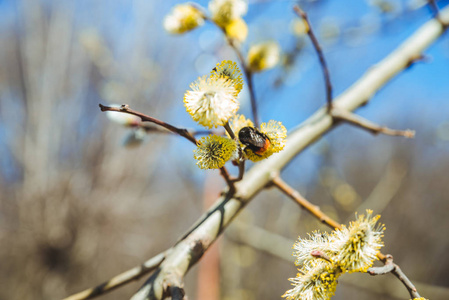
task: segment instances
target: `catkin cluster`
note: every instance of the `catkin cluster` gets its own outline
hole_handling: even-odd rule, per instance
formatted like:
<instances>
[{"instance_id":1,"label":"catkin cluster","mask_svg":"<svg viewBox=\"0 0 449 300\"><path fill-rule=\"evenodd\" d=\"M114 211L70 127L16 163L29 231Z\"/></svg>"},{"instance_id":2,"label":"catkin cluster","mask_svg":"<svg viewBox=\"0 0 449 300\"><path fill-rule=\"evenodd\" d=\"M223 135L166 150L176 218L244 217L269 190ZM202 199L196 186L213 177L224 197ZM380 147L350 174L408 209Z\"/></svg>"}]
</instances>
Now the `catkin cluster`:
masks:
<instances>
[{"instance_id":1,"label":"catkin cluster","mask_svg":"<svg viewBox=\"0 0 449 300\"><path fill-rule=\"evenodd\" d=\"M295 265L301 266L297 277L289 279L294 287L286 292L283 296L289 300L321 300L330 299L335 292L337 284L337 280L339 276L345 273L360 272L366 272L373 264L380 249L383 245L382 239L385 228L383 224L377 224L380 215L373 216L372 210L367 210L365 215L361 215L357 217L356 221L351 222L348 227L344 226L340 229L335 230L331 234L316 232L311 233L307 239L299 239L294 246Z\"/></svg>"}]
</instances>

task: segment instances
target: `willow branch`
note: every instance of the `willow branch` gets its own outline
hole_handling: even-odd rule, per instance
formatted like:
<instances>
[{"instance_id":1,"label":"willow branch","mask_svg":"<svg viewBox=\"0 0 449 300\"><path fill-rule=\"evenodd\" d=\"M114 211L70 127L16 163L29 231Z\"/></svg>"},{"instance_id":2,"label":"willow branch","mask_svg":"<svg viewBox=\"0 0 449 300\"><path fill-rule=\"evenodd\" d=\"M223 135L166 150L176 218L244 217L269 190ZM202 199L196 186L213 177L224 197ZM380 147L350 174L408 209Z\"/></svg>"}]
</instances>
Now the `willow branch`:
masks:
<instances>
[{"instance_id":1,"label":"willow branch","mask_svg":"<svg viewBox=\"0 0 449 300\"><path fill-rule=\"evenodd\" d=\"M353 125L360 128L367 130L373 134L377 134L381 133L386 135L397 136L402 136L408 138L412 138L416 135L414 130L396 130L388 128L384 126L381 126L370 121L360 116L349 111L346 111L339 108L336 108L331 111L331 115L337 120L343 121Z\"/></svg>"},{"instance_id":2,"label":"willow branch","mask_svg":"<svg viewBox=\"0 0 449 300\"><path fill-rule=\"evenodd\" d=\"M333 100L332 91L332 87L329 70L321 47L315 35L310 22L307 15L300 7L295 5L293 8L297 15L303 19L307 24L307 33L314 47L319 59L324 78L326 89L326 95L327 107L329 113L332 108L332 98Z\"/></svg>"},{"instance_id":3,"label":"willow branch","mask_svg":"<svg viewBox=\"0 0 449 300\"><path fill-rule=\"evenodd\" d=\"M137 280L143 276L153 271L161 264L165 257L168 251L160 253L159 254L148 260L141 265L133 268L120 274L93 288L91 288L65 298L64 300L78 300L91 299L109 292L126 284L133 281Z\"/></svg>"},{"instance_id":4,"label":"willow branch","mask_svg":"<svg viewBox=\"0 0 449 300\"><path fill-rule=\"evenodd\" d=\"M179 135L187 139L196 145L197 143L196 139L185 129L181 128L178 128L167 123L139 112L134 110L130 109L128 105L121 105L121 107L112 107L99 104L101 111L112 111L126 113L140 117L143 122L151 122L163 127L170 131Z\"/></svg>"},{"instance_id":5,"label":"willow branch","mask_svg":"<svg viewBox=\"0 0 449 300\"><path fill-rule=\"evenodd\" d=\"M290 133L289 138L284 150L257 164L246 173L243 179L235 184L236 192L232 197L225 194L218 198L214 205L195 224L174 247L160 266L154 276L150 277L133 297L132 300L155 299L162 299L164 290L163 283L168 274L175 272L183 277L192 266L196 264L205 252L252 198L262 191L273 178L273 172L280 172L293 158L335 126L331 116L327 112L327 107L323 107ZM364 104L380 89L396 75L406 68L408 64L416 58L444 32L445 28L441 22L433 19L427 22L398 48L382 61L364 74L361 78L342 94L334 100L333 105L351 111ZM440 18L445 24L449 23L449 7L441 11Z\"/></svg>"}]
</instances>

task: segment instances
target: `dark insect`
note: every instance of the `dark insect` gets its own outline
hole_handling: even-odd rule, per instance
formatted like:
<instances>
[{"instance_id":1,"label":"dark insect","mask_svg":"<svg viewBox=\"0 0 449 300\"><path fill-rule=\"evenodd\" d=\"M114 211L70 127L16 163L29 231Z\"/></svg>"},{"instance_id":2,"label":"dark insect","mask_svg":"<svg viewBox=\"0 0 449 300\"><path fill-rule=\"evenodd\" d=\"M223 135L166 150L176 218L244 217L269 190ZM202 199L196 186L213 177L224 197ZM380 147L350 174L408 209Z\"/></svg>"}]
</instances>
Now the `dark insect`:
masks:
<instances>
[{"instance_id":1,"label":"dark insect","mask_svg":"<svg viewBox=\"0 0 449 300\"><path fill-rule=\"evenodd\" d=\"M267 135L263 134L253 127L248 126L243 128L238 132L240 142L245 145L246 145L245 150L248 149L252 150L256 155L260 156L264 154L267 150L271 144L270 140Z\"/></svg>"}]
</instances>

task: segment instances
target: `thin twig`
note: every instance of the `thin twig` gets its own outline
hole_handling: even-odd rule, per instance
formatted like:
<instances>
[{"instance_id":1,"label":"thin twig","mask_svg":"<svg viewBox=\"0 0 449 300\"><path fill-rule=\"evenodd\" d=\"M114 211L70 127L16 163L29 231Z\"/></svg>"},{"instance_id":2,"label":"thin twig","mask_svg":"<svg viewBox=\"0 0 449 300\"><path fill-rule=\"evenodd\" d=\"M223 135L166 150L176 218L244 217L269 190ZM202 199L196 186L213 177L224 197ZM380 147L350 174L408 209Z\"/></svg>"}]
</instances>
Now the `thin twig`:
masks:
<instances>
[{"instance_id":1,"label":"thin twig","mask_svg":"<svg viewBox=\"0 0 449 300\"><path fill-rule=\"evenodd\" d=\"M185 129L182 128L178 128L167 123L139 112L134 110L130 109L128 105L123 105L119 108L115 107L106 106L99 104L101 111L112 111L126 113L134 115L140 117L142 121L147 122L151 122L163 127L167 129L172 132L184 137L196 145L197 143L196 139Z\"/></svg>"},{"instance_id":2,"label":"thin twig","mask_svg":"<svg viewBox=\"0 0 449 300\"><path fill-rule=\"evenodd\" d=\"M235 192L236 190L234 184L235 180L231 179L229 173L225 167L224 166L220 168L220 173L221 175L225 180L228 185L229 189L228 193L229 192L232 196Z\"/></svg>"},{"instance_id":3,"label":"thin twig","mask_svg":"<svg viewBox=\"0 0 449 300\"><path fill-rule=\"evenodd\" d=\"M335 221L320 210L319 206L314 205L303 197L300 193L291 187L278 176L275 176L272 180L272 184L293 200L298 204L304 209L306 210L314 216L324 224L334 229L342 229L341 224Z\"/></svg>"},{"instance_id":4,"label":"thin twig","mask_svg":"<svg viewBox=\"0 0 449 300\"><path fill-rule=\"evenodd\" d=\"M250 94L250 99L252 110L254 122L256 128L259 128L260 124L260 118L259 120L258 110L253 82L253 80L252 71L248 68L246 64L245 64L243 68L244 73L247 80L249 92ZM244 64L244 61L240 63Z\"/></svg>"},{"instance_id":5,"label":"thin twig","mask_svg":"<svg viewBox=\"0 0 449 300\"><path fill-rule=\"evenodd\" d=\"M133 125L130 127L137 128L141 128L147 133L152 133L171 134L178 134L155 125L151 125L147 123L142 123L139 125ZM186 129L192 136L203 135L207 135L211 134L218 135L223 135L224 132L222 131L204 130L200 130Z\"/></svg>"},{"instance_id":6,"label":"thin twig","mask_svg":"<svg viewBox=\"0 0 449 300\"><path fill-rule=\"evenodd\" d=\"M165 258L168 251L165 251L153 257L145 262L141 265L133 268L120 274L115 276L107 281L93 288L91 288L65 298L64 300L76 300L91 299L104 294L124 285L132 281L137 280L141 277L155 270L162 263Z\"/></svg>"},{"instance_id":7,"label":"thin twig","mask_svg":"<svg viewBox=\"0 0 449 300\"><path fill-rule=\"evenodd\" d=\"M237 178L233 179L234 183L235 182L242 180L244 175L245 169L245 159L243 159L239 158L238 166L239 170L239 173ZM239 152L243 150L239 149Z\"/></svg>"},{"instance_id":8,"label":"thin twig","mask_svg":"<svg viewBox=\"0 0 449 300\"><path fill-rule=\"evenodd\" d=\"M315 35L310 22L307 15L299 6L295 5L293 8L297 15L303 19L307 24L307 33L310 38L318 56L325 81L326 89L327 110L330 112L332 108L332 102L333 98L332 91L332 87L329 70L321 47Z\"/></svg>"},{"instance_id":9,"label":"thin twig","mask_svg":"<svg viewBox=\"0 0 449 300\"><path fill-rule=\"evenodd\" d=\"M231 138L231 139L235 140L236 138L236 137L233 131L228 122L224 125L224 127L226 131L229 135Z\"/></svg>"},{"instance_id":10,"label":"thin twig","mask_svg":"<svg viewBox=\"0 0 449 300\"><path fill-rule=\"evenodd\" d=\"M408 278L402 271L398 265L394 264L394 269L392 272L406 287L409 292L412 299L416 298L420 298L420 296L416 289L416 288L413 284Z\"/></svg>"},{"instance_id":11,"label":"thin twig","mask_svg":"<svg viewBox=\"0 0 449 300\"><path fill-rule=\"evenodd\" d=\"M302 207L304 209L310 213L324 224L334 229L340 229L342 228L341 224L337 222L327 215L321 211L320 207L313 204L303 197L300 193L290 186L283 180L278 176L274 176L272 180L272 184ZM385 261L385 255L379 252L377 256L381 261Z\"/></svg>"},{"instance_id":12,"label":"thin twig","mask_svg":"<svg viewBox=\"0 0 449 300\"><path fill-rule=\"evenodd\" d=\"M380 267L372 267L367 270L367 273L374 276L375 275L384 275L393 271L394 269L393 259L392 255L387 254L386 257L385 261L385 265Z\"/></svg>"},{"instance_id":13,"label":"thin twig","mask_svg":"<svg viewBox=\"0 0 449 300\"><path fill-rule=\"evenodd\" d=\"M369 131L374 134L378 134L381 133L386 135L397 136L403 136L407 138L412 138L416 135L414 130L396 130L381 126L370 121L356 114L349 111L334 107L331 112L331 114L335 119L343 121Z\"/></svg>"},{"instance_id":14,"label":"thin twig","mask_svg":"<svg viewBox=\"0 0 449 300\"><path fill-rule=\"evenodd\" d=\"M393 262L393 255L386 255L386 259L384 267L372 267L368 269L367 273L373 276L378 275L384 275L388 273L391 273L397 277L403 284L407 289L409 293L412 298L419 298L421 297L417 291L416 287L413 284L408 278L402 271L398 265Z\"/></svg>"}]
</instances>

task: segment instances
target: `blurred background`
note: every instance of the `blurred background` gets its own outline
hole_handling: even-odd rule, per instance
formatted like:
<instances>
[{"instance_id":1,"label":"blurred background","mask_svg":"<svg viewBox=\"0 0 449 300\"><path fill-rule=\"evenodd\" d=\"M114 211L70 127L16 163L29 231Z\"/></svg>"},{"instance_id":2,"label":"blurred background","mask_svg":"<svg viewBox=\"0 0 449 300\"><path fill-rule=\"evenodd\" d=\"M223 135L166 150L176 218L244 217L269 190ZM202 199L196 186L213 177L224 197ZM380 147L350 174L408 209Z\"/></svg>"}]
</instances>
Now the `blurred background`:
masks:
<instances>
[{"instance_id":1,"label":"blurred background","mask_svg":"<svg viewBox=\"0 0 449 300\"><path fill-rule=\"evenodd\" d=\"M199 170L193 158L193 146L186 140L168 134L147 134L110 122L97 104L127 103L133 108L180 127L200 129L185 111L182 101L184 92L197 77L208 73L221 59L237 60L218 29L209 24L181 36L171 36L162 29L163 18L178 1L120 0L0 0L0 299L59 299L97 284L144 261L174 244L219 194L223 184L218 172ZM447 33L426 51L426 59L406 70L395 78L357 113L371 120L394 129L416 129L416 139L374 135L347 125L341 125L296 158L283 173L284 179L339 222L345 223L354 218L354 212L369 208L382 215L381 221L386 224L384 253L390 253L427 299L449 299L449 236L449 40ZM186 292L190 299L278 299L291 286L287 279L296 275L296 267L289 261L293 240L315 229L328 230L276 190L269 190L258 195L205 256L205 260L190 271L186 278ZM432 16L431 11L424 0L384 0L358 1L317 0L299 2L307 12L327 58L336 96L345 90L371 66L382 59ZM280 120L289 130L303 121L325 102L324 85L316 54L292 11L293 1L252 1L245 17L250 32L243 46L244 52L253 44L269 40L278 41L284 55L276 68L254 76L255 90L263 121ZM344 275L333 299L410 299L405 288L396 286L394 276L371 277L365 274ZM127 299L141 286L142 279L104 296L100 299ZM241 113L249 114L249 97L246 88L241 97ZM212 288L218 296L202 296L206 287ZM448 6L449 1L437 1L440 7ZM208 1L197 1L206 8Z\"/></svg>"}]
</instances>

